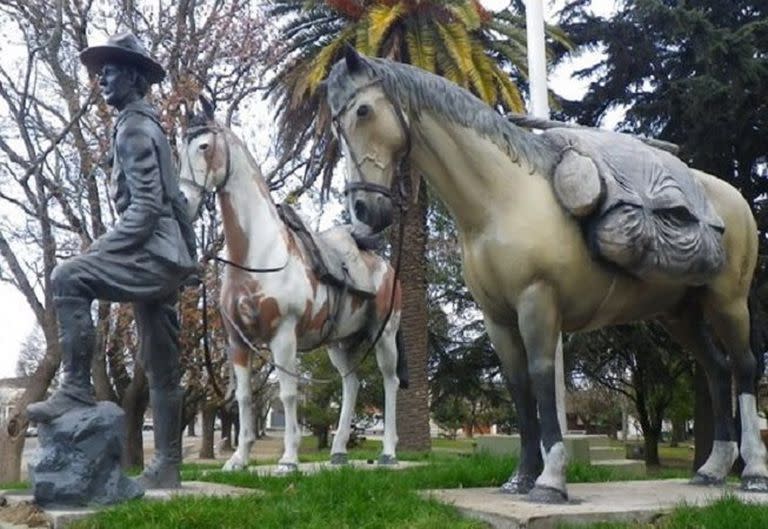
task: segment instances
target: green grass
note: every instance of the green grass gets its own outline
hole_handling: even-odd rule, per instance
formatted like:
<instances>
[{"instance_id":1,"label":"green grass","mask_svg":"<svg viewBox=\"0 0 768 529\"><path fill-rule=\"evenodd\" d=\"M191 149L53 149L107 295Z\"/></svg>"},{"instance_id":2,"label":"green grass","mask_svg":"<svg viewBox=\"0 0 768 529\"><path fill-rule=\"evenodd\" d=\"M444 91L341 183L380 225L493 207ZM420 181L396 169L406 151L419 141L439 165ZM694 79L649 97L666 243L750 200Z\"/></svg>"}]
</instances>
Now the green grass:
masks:
<instances>
[{"instance_id":1,"label":"green grass","mask_svg":"<svg viewBox=\"0 0 768 529\"><path fill-rule=\"evenodd\" d=\"M488 529L482 523L461 518L455 509L423 498L417 492L424 489L441 488L499 487L509 476L517 463L513 458L471 453L471 440L461 442L439 440L431 454L397 454L402 460L417 459L426 464L396 471L382 469L359 470L348 467L309 475L298 473L285 477L260 476L246 472L221 473L219 464L185 464L182 471L184 481L199 480L228 484L258 490L262 493L233 498L178 498L168 502L135 501L108 509L73 525L71 529L158 529L162 528L267 529L353 529ZM762 529L768 527L768 508L743 505L733 498L704 509L682 507L650 524L598 524L579 527L591 529ZM568 482L599 482L639 478L633 474L603 467L575 463L568 466L567 476ZM350 452L351 459L376 459L381 449L378 441L367 441L360 447ZM311 439L302 444L301 461L328 461L327 450L317 451ZM647 478L689 477L689 469L671 467L658 470Z\"/></svg>"},{"instance_id":2,"label":"green grass","mask_svg":"<svg viewBox=\"0 0 768 529\"><path fill-rule=\"evenodd\" d=\"M516 464L513 458L499 458L483 454L469 457L460 457L438 454L426 455L426 465L395 471L385 469L371 470L355 470L348 468L320 473L354 472L355 476L364 475L374 475L384 482L395 481L403 489L451 488L468 487L499 486L510 476ZM204 471L197 468L184 467L183 479L209 481L245 487L279 491L284 489L287 481L312 481L316 475L303 475L299 473L290 477L281 477L261 476L247 472L236 472Z\"/></svg>"},{"instance_id":3,"label":"green grass","mask_svg":"<svg viewBox=\"0 0 768 529\"><path fill-rule=\"evenodd\" d=\"M310 475L296 475L283 478L261 477L242 472L236 473L216 472L203 476L208 480L264 490L264 496L252 496L230 499L202 498L181 498L165 503L140 501L128 503L102 512L70 527L77 529L126 528L134 529L165 528L215 528L219 529L238 528L280 529L284 528L331 529L353 528L370 529L386 528L441 529L482 529L486 525L461 518L453 508L420 498L415 489L443 486L476 486L504 481L512 468L500 469L496 460L480 457L472 459L457 460L453 463L436 463L426 468L415 468L402 471L378 470L362 471L347 468ZM202 478L191 471L185 471L185 479Z\"/></svg>"},{"instance_id":4,"label":"green grass","mask_svg":"<svg viewBox=\"0 0 768 529\"><path fill-rule=\"evenodd\" d=\"M109 528L152 529L158 528L273 529L289 527L293 529L386 529L486 529L487 525L461 518L453 508L424 499L417 494L418 490L435 488L496 487L505 481L514 468L515 461L483 454L462 457L451 454L432 454L426 459L427 464L398 471L378 469L368 471L345 468L308 475L297 473L287 477L260 476L244 472L204 471L200 466L189 465L184 468L184 480L204 480L260 490L263 494L226 499L218 498L180 498L167 502L135 501L109 509L73 525L71 529L105 529ZM727 499L707 508L682 507L650 524L605 523L579 527L583 529L762 529L768 527L768 508L742 504L734 499ZM607 481L622 478L616 471L585 465L571 465L568 470L568 481Z\"/></svg>"},{"instance_id":5,"label":"green grass","mask_svg":"<svg viewBox=\"0 0 768 529\"><path fill-rule=\"evenodd\" d=\"M13 490L24 490L29 488L30 486L28 482L9 482L5 483L0 483L0 491L4 490L8 491Z\"/></svg>"},{"instance_id":6,"label":"green grass","mask_svg":"<svg viewBox=\"0 0 768 529\"><path fill-rule=\"evenodd\" d=\"M720 500L707 507L682 506L675 509L671 514L662 516L650 523L600 523L584 525L560 524L557 529L765 529L768 525L768 507L762 505L746 504L732 497Z\"/></svg>"}]
</instances>

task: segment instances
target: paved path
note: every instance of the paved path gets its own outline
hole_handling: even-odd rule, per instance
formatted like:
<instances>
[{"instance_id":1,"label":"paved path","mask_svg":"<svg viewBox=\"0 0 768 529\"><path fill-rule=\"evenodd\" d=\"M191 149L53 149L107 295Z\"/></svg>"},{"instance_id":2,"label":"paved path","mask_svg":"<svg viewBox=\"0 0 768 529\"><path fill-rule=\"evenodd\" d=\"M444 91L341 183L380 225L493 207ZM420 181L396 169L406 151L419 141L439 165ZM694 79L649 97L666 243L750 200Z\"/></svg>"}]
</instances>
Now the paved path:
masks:
<instances>
[{"instance_id":1,"label":"paved path","mask_svg":"<svg viewBox=\"0 0 768 529\"><path fill-rule=\"evenodd\" d=\"M47 528L54 529L62 529L73 522L97 512L98 508L59 508L43 509L29 504L32 500L31 494L24 492L8 492L6 497L10 505L4 509L12 510L19 507L29 511L28 516L35 520L27 525L13 525L2 521L3 510L0 508L0 529L12 529L32 527L40 527L39 522L40 515L44 516L48 522ZM228 497L258 494L263 494L262 491L214 483L188 481L183 483L181 489L156 489L146 491L144 498L151 500L165 501L178 496L209 496Z\"/></svg>"},{"instance_id":2,"label":"paved path","mask_svg":"<svg viewBox=\"0 0 768 529\"><path fill-rule=\"evenodd\" d=\"M683 503L691 505L707 505L726 495L733 495L744 501L768 504L768 494L743 493L735 486L720 488L699 487L688 485L685 480L656 480L582 484L572 484L568 486L570 503L561 505L550 505L529 503L523 497L499 493L498 488L452 489L425 491L423 494L456 507L467 516L485 521L498 529L553 529L562 523L581 523L603 521L630 521L647 522Z\"/></svg>"}]
</instances>

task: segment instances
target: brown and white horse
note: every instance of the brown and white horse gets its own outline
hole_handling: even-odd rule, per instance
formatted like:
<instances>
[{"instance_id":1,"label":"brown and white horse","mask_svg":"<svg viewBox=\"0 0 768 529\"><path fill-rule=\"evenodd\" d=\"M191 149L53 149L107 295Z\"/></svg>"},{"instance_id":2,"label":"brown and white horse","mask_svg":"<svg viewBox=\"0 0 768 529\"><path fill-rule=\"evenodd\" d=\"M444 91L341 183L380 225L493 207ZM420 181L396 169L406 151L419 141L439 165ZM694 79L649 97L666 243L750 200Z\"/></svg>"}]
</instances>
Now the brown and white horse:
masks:
<instances>
[{"instance_id":1,"label":"brown and white horse","mask_svg":"<svg viewBox=\"0 0 768 529\"><path fill-rule=\"evenodd\" d=\"M297 418L298 377L297 352L326 347L333 364L343 377L343 396L338 429L333 441L331 462L341 464L347 461L347 445L359 384L356 369L364 352L379 333L380 337L373 347L384 380L385 406L383 449L379 462L385 464L396 463L396 393L399 385L403 386L407 375L398 352L396 337L400 320L400 288L391 265L373 252L360 251L360 256L371 275L377 292L374 298L366 298L319 281L312 269L304 245L282 221L258 166L242 141L231 132L214 121L212 108L204 104L205 115L195 117L185 136L181 152L181 186L188 200L191 214L196 217L205 194L217 193L229 260L239 266L226 265L220 301L220 309L229 340L229 355L234 366L240 427L237 450L225 465L225 471L246 467L255 437L250 384L252 344L269 349L273 356L285 418L284 452L277 467L282 473L297 469L301 431ZM345 227L337 227L337 237L352 239ZM247 271L238 267L276 270L260 273Z\"/></svg>"}]
</instances>

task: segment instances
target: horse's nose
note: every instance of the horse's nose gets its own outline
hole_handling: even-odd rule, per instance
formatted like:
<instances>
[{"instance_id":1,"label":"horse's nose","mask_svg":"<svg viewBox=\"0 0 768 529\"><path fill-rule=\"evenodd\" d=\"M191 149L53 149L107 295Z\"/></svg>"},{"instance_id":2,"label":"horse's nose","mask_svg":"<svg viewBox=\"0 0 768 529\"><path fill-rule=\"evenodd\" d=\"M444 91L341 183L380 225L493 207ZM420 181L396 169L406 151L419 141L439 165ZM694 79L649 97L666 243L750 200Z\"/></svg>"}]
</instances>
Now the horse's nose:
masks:
<instances>
[{"instance_id":1,"label":"horse's nose","mask_svg":"<svg viewBox=\"0 0 768 529\"><path fill-rule=\"evenodd\" d=\"M364 201L357 199L354 203L354 210L355 216L359 221L364 223L369 224L368 214L369 212L368 208Z\"/></svg>"}]
</instances>

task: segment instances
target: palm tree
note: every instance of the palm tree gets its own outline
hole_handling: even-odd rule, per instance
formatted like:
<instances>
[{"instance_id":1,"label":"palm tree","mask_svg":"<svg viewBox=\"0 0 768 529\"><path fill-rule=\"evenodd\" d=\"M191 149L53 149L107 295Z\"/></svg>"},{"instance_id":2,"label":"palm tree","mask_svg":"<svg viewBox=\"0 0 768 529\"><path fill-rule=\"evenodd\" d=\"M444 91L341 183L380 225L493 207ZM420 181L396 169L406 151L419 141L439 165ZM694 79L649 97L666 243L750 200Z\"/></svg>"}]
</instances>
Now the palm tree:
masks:
<instances>
[{"instance_id":1,"label":"palm tree","mask_svg":"<svg viewBox=\"0 0 768 529\"><path fill-rule=\"evenodd\" d=\"M525 24L520 5L494 14L485 10L478 0L268 0L267 13L278 21L276 43L269 69L274 74L268 92L277 106L278 150L284 162L310 157L303 180L306 187L322 175L323 189L328 190L333 170L340 156L338 146L330 133L329 116L320 87L330 68L340 57L346 44L352 45L360 52L411 64L442 76L470 90L490 105L504 111L521 111L525 105L514 79L527 78L527 54ZM427 321L425 265L427 195L423 186L418 195L417 207L410 207L405 216L405 228L400 278L403 285L403 333L411 375L411 389L400 393L398 401L398 431L402 449L422 450L430 447L427 366ZM553 27L547 31L552 40L565 43L563 35Z\"/></svg>"}]
</instances>

